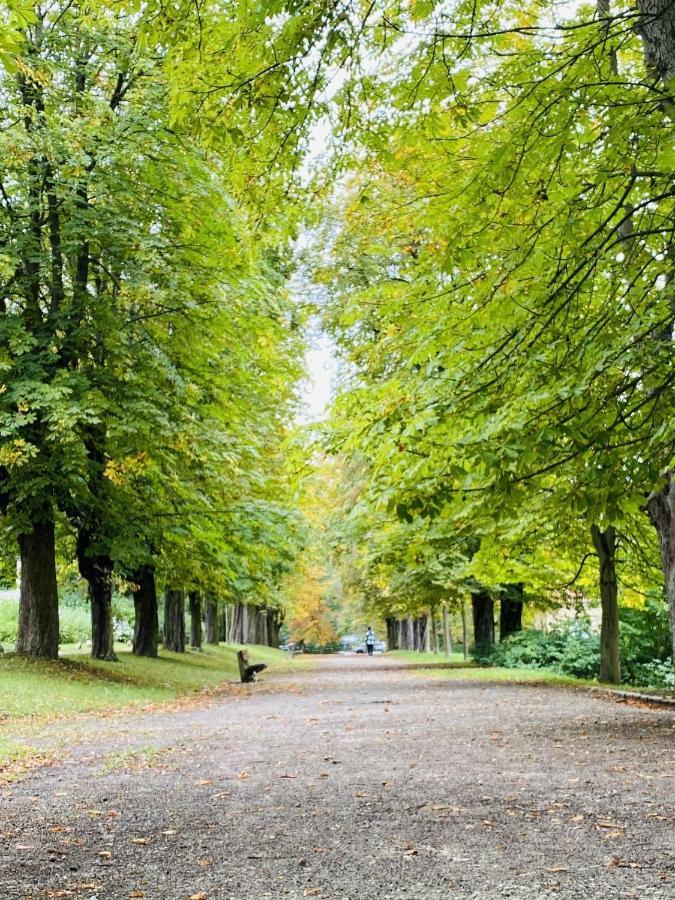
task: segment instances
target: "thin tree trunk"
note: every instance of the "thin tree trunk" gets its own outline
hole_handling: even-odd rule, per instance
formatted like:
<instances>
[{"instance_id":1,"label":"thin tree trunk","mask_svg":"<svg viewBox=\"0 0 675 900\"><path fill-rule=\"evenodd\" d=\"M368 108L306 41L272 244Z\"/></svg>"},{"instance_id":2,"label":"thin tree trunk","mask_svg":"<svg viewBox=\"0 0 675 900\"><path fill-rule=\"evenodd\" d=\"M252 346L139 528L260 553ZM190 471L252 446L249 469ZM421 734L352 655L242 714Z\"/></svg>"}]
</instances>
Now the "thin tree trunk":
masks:
<instances>
[{"instance_id":1,"label":"thin tree trunk","mask_svg":"<svg viewBox=\"0 0 675 900\"><path fill-rule=\"evenodd\" d=\"M20 535L19 542L21 561L21 576L17 652L35 657L54 659L58 658L59 638L59 621L55 553L55 528L53 519L50 514L41 522L34 524L32 531Z\"/></svg>"},{"instance_id":2,"label":"thin tree trunk","mask_svg":"<svg viewBox=\"0 0 675 900\"><path fill-rule=\"evenodd\" d=\"M431 653L431 618L427 612L420 618L421 632L421 636L422 638L420 650L424 653Z\"/></svg>"},{"instance_id":3,"label":"thin tree trunk","mask_svg":"<svg viewBox=\"0 0 675 900\"><path fill-rule=\"evenodd\" d=\"M146 565L140 566L134 574L132 579L134 586L133 594L135 613L132 653L135 655L154 658L158 655L159 630L158 615L158 606L156 590L154 566Z\"/></svg>"},{"instance_id":4,"label":"thin tree trunk","mask_svg":"<svg viewBox=\"0 0 675 900\"><path fill-rule=\"evenodd\" d=\"M443 601L442 608L443 625L444 645L444 652L446 657L450 657L452 650L449 622L449 615L447 603Z\"/></svg>"},{"instance_id":5,"label":"thin tree trunk","mask_svg":"<svg viewBox=\"0 0 675 900\"><path fill-rule=\"evenodd\" d=\"M437 655L439 652L439 642L438 637L436 616L435 607L431 607L430 617L431 629L432 647L433 653Z\"/></svg>"},{"instance_id":6,"label":"thin tree trunk","mask_svg":"<svg viewBox=\"0 0 675 900\"><path fill-rule=\"evenodd\" d=\"M201 610L201 597L199 591L191 591L188 595L190 618L190 644L193 649L202 650L202 633Z\"/></svg>"},{"instance_id":7,"label":"thin tree trunk","mask_svg":"<svg viewBox=\"0 0 675 900\"><path fill-rule=\"evenodd\" d=\"M601 629L601 657L599 681L609 683L620 683L620 641L615 560L616 539L614 527L609 526L602 531L594 523L591 527L592 540L599 559L599 577L602 612Z\"/></svg>"},{"instance_id":8,"label":"thin tree trunk","mask_svg":"<svg viewBox=\"0 0 675 900\"><path fill-rule=\"evenodd\" d=\"M483 652L488 651L495 641L494 620L494 603L489 593L484 590L471 593L474 631L474 645L477 650Z\"/></svg>"},{"instance_id":9,"label":"thin tree trunk","mask_svg":"<svg viewBox=\"0 0 675 900\"><path fill-rule=\"evenodd\" d=\"M206 599L205 618L205 638L207 643L216 645L219 643L218 634L218 607L215 598L209 594Z\"/></svg>"},{"instance_id":10,"label":"thin tree trunk","mask_svg":"<svg viewBox=\"0 0 675 900\"><path fill-rule=\"evenodd\" d=\"M522 630L522 617L523 603L522 599L523 593L523 584L514 584L512 585L505 585L500 602L500 641L505 640L509 635Z\"/></svg>"},{"instance_id":11,"label":"thin tree trunk","mask_svg":"<svg viewBox=\"0 0 675 900\"><path fill-rule=\"evenodd\" d=\"M249 612L248 605L245 603L241 605L241 634L238 643L248 643L249 616Z\"/></svg>"},{"instance_id":12,"label":"thin tree trunk","mask_svg":"<svg viewBox=\"0 0 675 900\"><path fill-rule=\"evenodd\" d=\"M415 626L414 621L412 617L407 617L406 622L406 649L411 650L416 650L415 635Z\"/></svg>"},{"instance_id":13,"label":"thin tree trunk","mask_svg":"<svg viewBox=\"0 0 675 900\"><path fill-rule=\"evenodd\" d=\"M219 629L220 640L226 643L234 643L233 629L235 622L236 605L229 606L225 600L222 605L222 609L220 613L220 618L218 627Z\"/></svg>"},{"instance_id":14,"label":"thin tree trunk","mask_svg":"<svg viewBox=\"0 0 675 900\"><path fill-rule=\"evenodd\" d=\"M182 590L168 588L165 592L164 609L164 645L165 649L181 653L185 652L185 625L184 602L184 594Z\"/></svg>"},{"instance_id":15,"label":"thin tree trunk","mask_svg":"<svg viewBox=\"0 0 675 900\"><path fill-rule=\"evenodd\" d=\"M468 661L468 636L466 604L463 600L461 605L462 625L463 653L463 658L465 662Z\"/></svg>"}]
</instances>

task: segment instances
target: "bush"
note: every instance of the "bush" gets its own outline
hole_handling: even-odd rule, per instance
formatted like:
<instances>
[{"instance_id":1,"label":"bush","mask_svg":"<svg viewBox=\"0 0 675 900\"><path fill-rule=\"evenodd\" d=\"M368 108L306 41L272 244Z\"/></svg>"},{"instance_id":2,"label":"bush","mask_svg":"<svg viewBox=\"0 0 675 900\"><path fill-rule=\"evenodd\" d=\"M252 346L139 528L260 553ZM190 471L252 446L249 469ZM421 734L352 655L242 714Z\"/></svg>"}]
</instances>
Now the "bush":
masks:
<instances>
[{"instance_id":1,"label":"bush","mask_svg":"<svg viewBox=\"0 0 675 900\"><path fill-rule=\"evenodd\" d=\"M592 632L588 620L579 619L559 625L550 631L525 630L511 635L504 641L494 646L489 653L478 653L476 659L484 664L516 668L550 669L579 678L590 679L597 677L600 663L600 639L598 634ZM659 598L650 598L643 609L621 608L621 648L623 681L638 686L668 689L675 687L675 676L669 656L670 640L667 605Z\"/></svg>"},{"instance_id":2,"label":"bush","mask_svg":"<svg viewBox=\"0 0 675 900\"><path fill-rule=\"evenodd\" d=\"M476 657L479 662L513 668L551 669L573 676L583 678L592 678L596 676L599 668L600 658L599 636L592 634L588 620L580 619L569 622L565 622L550 631L526 630L512 634L504 641L494 646L488 654L483 653Z\"/></svg>"}]
</instances>

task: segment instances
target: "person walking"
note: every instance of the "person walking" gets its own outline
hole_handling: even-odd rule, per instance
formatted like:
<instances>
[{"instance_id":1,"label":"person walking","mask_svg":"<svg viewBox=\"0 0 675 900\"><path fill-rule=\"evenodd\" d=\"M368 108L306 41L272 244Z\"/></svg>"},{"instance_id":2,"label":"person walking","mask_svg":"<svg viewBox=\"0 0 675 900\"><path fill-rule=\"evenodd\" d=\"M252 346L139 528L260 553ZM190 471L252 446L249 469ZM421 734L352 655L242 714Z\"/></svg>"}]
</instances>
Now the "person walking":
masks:
<instances>
[{"instance_id":1,"label":"person walking","mask_svg":"<svg viewBox=\"0 0 675 900\"><path fill-rule=\"evenodd\" d=\"M374 646L375 642L375 636L372 628L368 626L365 636L365 642L367 650L368 655L371 656L373 655Z\"/></svg>"}]
</instances>

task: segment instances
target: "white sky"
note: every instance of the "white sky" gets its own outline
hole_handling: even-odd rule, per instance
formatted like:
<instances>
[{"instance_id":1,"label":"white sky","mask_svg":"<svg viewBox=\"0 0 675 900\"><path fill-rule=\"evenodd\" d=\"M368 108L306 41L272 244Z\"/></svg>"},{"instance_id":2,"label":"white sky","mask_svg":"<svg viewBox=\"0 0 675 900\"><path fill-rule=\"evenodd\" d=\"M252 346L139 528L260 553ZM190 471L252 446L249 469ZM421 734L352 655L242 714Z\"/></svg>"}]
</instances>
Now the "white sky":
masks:
<instances>
[{"instance_id":1,"label":"white sky","mask_svg":"<svg viewBox=\"0 0 675 900\"><path fill-rule=\"evenodd\" d=\"M330 403L335 382L337 367L334 349L331 339L320 330L319 323L315 321L310 328L310 342L305 358L305 362L308 375L301 387L301 407L298 417L302 423L313 423L325 418Z\"/></svg>"}]
</instances>

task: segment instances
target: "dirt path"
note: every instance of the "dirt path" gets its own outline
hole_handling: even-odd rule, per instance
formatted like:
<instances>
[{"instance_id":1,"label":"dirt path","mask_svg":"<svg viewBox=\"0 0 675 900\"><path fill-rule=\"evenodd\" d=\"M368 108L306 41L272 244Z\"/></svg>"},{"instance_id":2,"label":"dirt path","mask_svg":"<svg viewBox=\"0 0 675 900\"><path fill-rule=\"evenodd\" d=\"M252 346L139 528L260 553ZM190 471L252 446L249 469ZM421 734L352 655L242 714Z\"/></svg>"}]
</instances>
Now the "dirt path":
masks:
<instances>
[{"instance_id":1,"label":"dirt path","mask_svg":"<svg viewBox=\"0 0 675 900\"><path fill-rule=\"evenodd\" d=\"M0 791L0 897L4 900L69 896L91 900L137 897L152 900L298 898L393 898L411 900L489 898L675 898L675 716L669 711L639 709L565 690L446 681L429 673L406 671L383 658L322 658L316 671L266 681L197 707L130 718L92 719L45 732L45 746L64 741L62 761Z\"/></svg>"}]
</instances>

